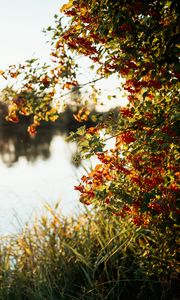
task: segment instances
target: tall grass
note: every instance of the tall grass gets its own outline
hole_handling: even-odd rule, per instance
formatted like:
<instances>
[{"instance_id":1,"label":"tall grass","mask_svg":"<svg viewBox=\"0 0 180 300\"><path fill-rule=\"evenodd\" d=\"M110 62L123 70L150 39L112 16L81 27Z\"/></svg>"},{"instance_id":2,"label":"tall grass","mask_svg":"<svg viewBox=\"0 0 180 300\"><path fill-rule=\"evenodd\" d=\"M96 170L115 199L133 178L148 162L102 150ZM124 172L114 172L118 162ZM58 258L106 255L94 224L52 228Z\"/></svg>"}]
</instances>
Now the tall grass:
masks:
<instances>
[{"instance_id":1,"label":"tall grass","mask_svg":"<svg viewBox=\"0 0 180 300\"><path fill-rule=\"evenodd\" d=\"M113 216L109 216L102 212L83 213L75 219L61 216L57 207L53 209L47 206L48 214L35 221L33 227L27 226L22 233L16 236L1 238L0 253L0 300L71 300L75 299L92 300L107 299L111 300L146 299L152 300L167 299L178 300L177 281L178 270L177 265L175 232L165 228L137 228L127 220L120 220Z\"/></svg>"}]
</instances>

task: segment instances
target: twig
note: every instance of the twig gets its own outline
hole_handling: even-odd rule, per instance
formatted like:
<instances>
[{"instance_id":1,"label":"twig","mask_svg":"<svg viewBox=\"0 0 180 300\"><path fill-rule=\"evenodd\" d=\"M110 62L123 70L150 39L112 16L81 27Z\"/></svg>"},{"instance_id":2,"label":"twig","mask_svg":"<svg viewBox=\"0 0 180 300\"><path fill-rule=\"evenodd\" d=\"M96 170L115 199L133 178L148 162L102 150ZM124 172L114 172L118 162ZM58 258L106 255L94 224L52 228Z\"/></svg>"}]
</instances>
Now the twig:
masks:
<instances>
[{"instance_id":1,"label":"twig","mask_svg":"<svg viewBox=\"0 0 180 300\"><path fill-rule=\"evenodd\" d=\"M102 78L106 78L104 77L104 76L97 79L95 79L91 81L87 82L76 87L75 86L76 90L79 90L85 86L90 85L88 84L94 83L98 81L104 79ZM61 98L73 93L74 91L72 91L72 90L68 92L58 97Z\"/></svg>"}]
</instances>

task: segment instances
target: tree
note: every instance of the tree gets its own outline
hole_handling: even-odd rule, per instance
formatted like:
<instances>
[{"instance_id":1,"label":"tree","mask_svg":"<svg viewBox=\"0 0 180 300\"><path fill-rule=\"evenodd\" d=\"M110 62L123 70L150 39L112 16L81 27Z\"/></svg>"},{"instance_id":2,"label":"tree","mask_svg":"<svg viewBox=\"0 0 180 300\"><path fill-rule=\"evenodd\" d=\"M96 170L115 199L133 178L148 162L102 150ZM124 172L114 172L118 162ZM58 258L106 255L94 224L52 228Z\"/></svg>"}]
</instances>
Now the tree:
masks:
<instances>
[{"instance_id":1,"label":"tree","mask_svg":"<svg viewBox=\"0 0 180 300\"><path fill-rule=\"evenodd\" d=\"M116 117L110 113L106 118L100 117L97 121L97 125L90 128L82 127L71 137L77 140L81 153L85 158L95 154L100 162L89 174L83 176L79 185L74 188L80 192L80 199L83 203L97 205L105 208L120 216L129 214L134 222L139 225L146 224L158 216L165 216L175 220L178 213L179 174L178 161L178 136L179 114L178 88L179 72L179 46L178 42L179 34L179 1L158 1L154 0L142 1L84 0L71 0L60 9L69 19L66 25L56 15L56 28L48 28L53 34L52 39L54 48L51 54L54 61L54 66L43 73L30 71L24 80L28 80L21 90L25 95L22 100L12 99L16 106L14 110L10 108L9 119L14 122L14 111L21 113L27 108L34 114L34 122L29 129L30 134L34 132L41 119L53 119L58 117L58 111L52 106L52 98L55 94L56 85L67 88L71 88L78 85L76 76L77 66L74 62L72 56L78 54L87 56L98 66L97 73L98 77L107 77L114 73L118 75L120 82L123 77L125 81L123 88L127 91L129 103L125 108L119 108L119 113ZM10 70L2 75L12 77L24 73L24 66L15 71ZM109 138L114 138L114 145L113 149L104 150ZM29 88L39 97L37 101L29 100ZM86 114L86 109L82 108L78 116L79 122ZM47 102L45 99L47 95L50 95Z\"/></svg>"}]
</instances>

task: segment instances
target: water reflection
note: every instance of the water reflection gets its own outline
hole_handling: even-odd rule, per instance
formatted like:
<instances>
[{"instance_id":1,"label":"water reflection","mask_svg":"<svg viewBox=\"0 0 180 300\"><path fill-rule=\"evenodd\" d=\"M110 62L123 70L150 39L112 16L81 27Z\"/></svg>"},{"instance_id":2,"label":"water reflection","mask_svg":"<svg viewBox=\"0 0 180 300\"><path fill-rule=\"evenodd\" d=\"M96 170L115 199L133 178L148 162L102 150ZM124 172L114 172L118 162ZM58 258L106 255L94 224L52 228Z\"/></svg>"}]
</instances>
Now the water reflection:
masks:
<instances>
[{"instance_id":1,"label":"water reflection","mask_svg":"<svg viewBox=\"0 0 180 300\"><path fill-rule=\"evenodd\" d=\"M36 159L31 163L27 161L26 157L21 157L18 151L18 161L9 168L5 164L0 161L0 171L1 175L0 190L0 235L8 234L16 232L22 229L26 223L26 222L31 223L35 215L40 214L41 216L44 203L47 202L52 205L60 199L62 213L68 215L74 213L79 205L78 194L74 189L74 185L77 185L81 176L83 171L81 167L78 168L71 163L71 159L76 149L75 144L69 143L67 144L62 136L58 135L51 135L52 140L49 144L49 153L51 153L49 159L44 160L40 159L39 160L35 154ZM41 135L46 135L46 130L41 132ZM14 148L10 150L14 153ZM11 158L11 163L15 157ZM8 157L8 164L9 162L9 156Z\"/></svg>"},{"instance_id":2,"label":"water reflection","mask_svg":"<svg viewBox=\"0 0 180 300\"><path fill-rule=\"evenodd\" d=\"M32 138L27 134L26 130L19 125L15 124L13 127L9 125L5 126L0 126L0 157L3 162L9 167L10 167L19 160L20 157L26 157L27 161L32 162L36 161L39 158L44 160L50 158L50 144L52 140L54 135L56 134L54 130L51 130L47 128L44 130L40 129L36 137Z\"/></svg>"},{"instance_id":3,"label":"water reflection","mask_svg":"<svg viewBox=\"0 0 180 300\"><path fill-rule=\"evenodd\" d=\"M75 212L80 204L78 199L79 195L74 189L74 185L77 185L84 170L74 158L78 156L75 143L66 143L65 139L66 125L61 124L47 125L41 127L38 132L36 138L31 138L26 131L27 124L19 123L21 124L0 124L0 171L1 175L0 190L0 235L15 233L23 228L26 222L31 222L36 214L41 214L44 202L52 204L61 199L61 205L62 213L68 215ZM68 123L68 131L72 130L72 126Z\"/></svg>"},{"instance_id":4,"label":"water reflection","mask_svg":"<svg viewBox=\"0 0 180 300\"><path fill-rule=\"evenodd\" d=\"M76 130L79 123L75 122L72 111L68 109L61 117L59 121L51 124L43 124L38 130L37 135L33 138L28 135L27 128L31 120L25 119L17 124L13 124L3 121L0 116L0 171L1 175L0 188L0 235L13 233L21 230L26 222L32 221L34 215L41 214L44 201L52 204L61 199L61 205L62 213L68 215L78 210L79 204L79 194L74 189L74 185L79 184L79 179L84 172L84 168L81 164L80 158L77 152L77 148L75 144L66 142L65 138L71 130ZM22 226L18 227L17 218ZM90 122L87 126L92 126Z\"/></svg>"},{"instance_id":5,"label":"water reflection","mask_svg":"<svg viewBox=\"0 0 180 300\"><path fill-rule=\"evenodd\" d=\"M83 123L79 123L75 120L73 116L74 112L68 107L64 113L62 113L58 121L54 123L45 123L41 125L38 129L37 135L35 137L31 137L27 132L27 126L31 123L32 119L25 117L21 117L20 123L15 124L5 121L5 115L7 114L6 107L3 108L1 103L0 108L0 158L3 163L8 167L10 167L19 160L20 157L25 157L27 161L32 163L39 159L45 160L49 159L51 154L50 149L50 145L54 137L58 135L67 136L71 131L75 131L78 127L84 125ZM85 123L87 127L92 126L93 123L90 121ZM91 113L94 114L94 112ZM74 160L71 161L74 162Z\"/></svg>"}]
</instances>

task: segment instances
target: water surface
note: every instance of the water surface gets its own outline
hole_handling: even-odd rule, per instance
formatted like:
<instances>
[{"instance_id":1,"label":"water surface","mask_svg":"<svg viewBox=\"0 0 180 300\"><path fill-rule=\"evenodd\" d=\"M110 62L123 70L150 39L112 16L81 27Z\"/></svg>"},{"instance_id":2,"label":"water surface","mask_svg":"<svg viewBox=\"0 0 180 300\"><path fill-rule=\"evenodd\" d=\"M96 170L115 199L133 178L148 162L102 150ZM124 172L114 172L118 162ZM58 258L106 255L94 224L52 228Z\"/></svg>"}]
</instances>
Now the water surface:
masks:
<instances>
[{"instance_id":1,"label":"water surface","mask_svg":"<svg viewBox=\"0 0 180 300\"><path fill-rule=\"evenodd\" d=\"M31 222L36 214L41 214L44 202L52 204L60 200L63 214L72 214L77 212L79 204L78 197L78 192L74 191L74 186L79 182L79 178L83 172L82 167L77 167L72 158L76 150L75 144L65 142L65 136L58 131L51 128L41 129L38 135L35 139L30 138L26 132L21 126L10 127L0 127L0 172L1 176L0 187L0 202L1 206L0 213L0 234L10 234L21 230L26 222Z\"/></svg>"}]
</instances>

